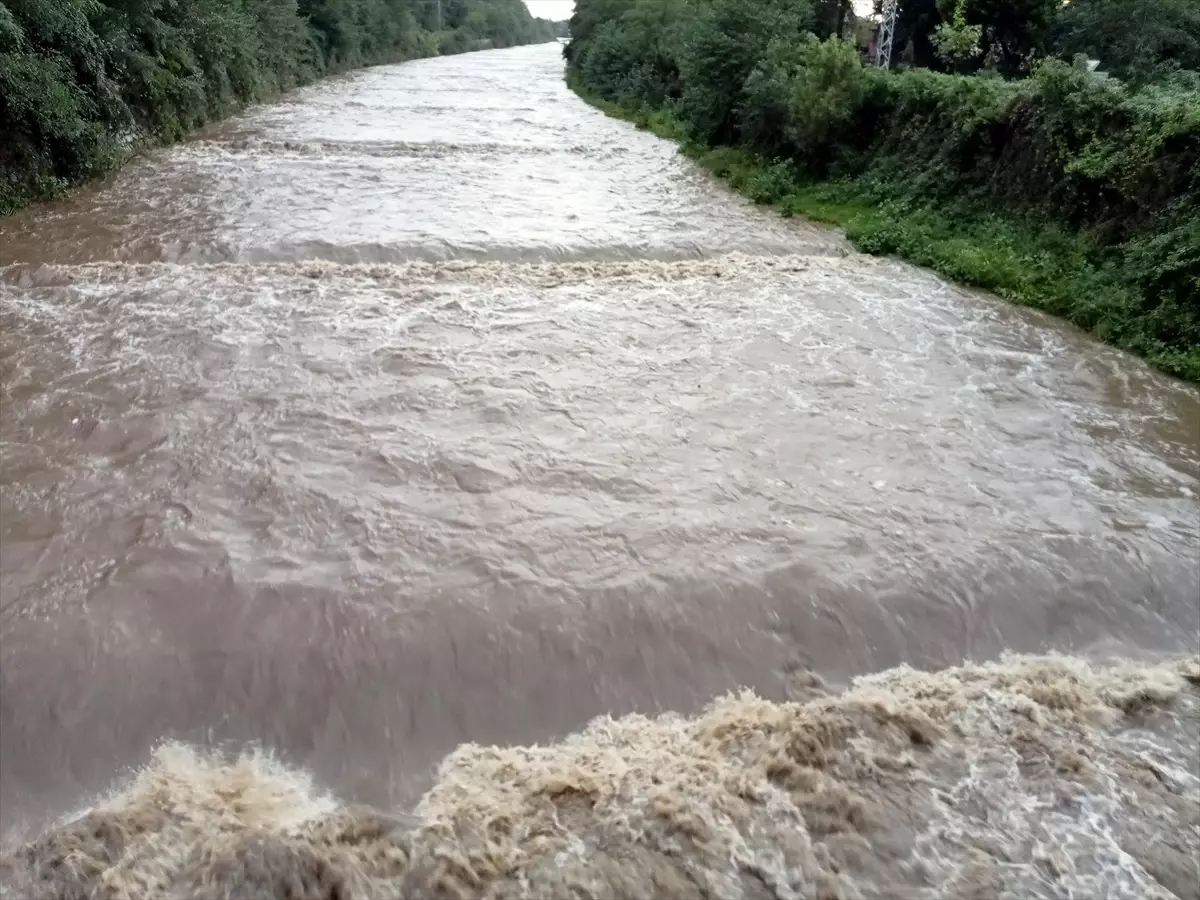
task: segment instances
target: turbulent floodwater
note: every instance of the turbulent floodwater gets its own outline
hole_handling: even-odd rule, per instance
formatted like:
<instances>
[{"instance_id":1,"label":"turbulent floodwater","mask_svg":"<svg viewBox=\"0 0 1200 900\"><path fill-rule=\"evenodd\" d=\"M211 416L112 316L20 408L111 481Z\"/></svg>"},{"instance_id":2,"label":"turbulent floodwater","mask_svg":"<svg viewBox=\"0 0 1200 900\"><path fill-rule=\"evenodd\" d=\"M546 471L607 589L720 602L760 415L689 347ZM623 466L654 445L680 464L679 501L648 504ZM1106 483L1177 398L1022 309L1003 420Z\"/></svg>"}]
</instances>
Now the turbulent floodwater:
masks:
<instances>
[{"instance_id":1,"label":"turbulent floodwater","mask_svg":"<svg viewBox=\"0 0 1200 900\"><path fill-rule=\"evenodd\" d=\"M110 182L0 222L0 828L0 896L213 897L552 896L1196 897L1200 835L1200 394L1050 319L959 289L908 265L854 255L835 234L754 209L696 171L667 144L587 108L563 87L557 44L382 67L324 83L131 164Z\"/></svg>"}]
</instances>

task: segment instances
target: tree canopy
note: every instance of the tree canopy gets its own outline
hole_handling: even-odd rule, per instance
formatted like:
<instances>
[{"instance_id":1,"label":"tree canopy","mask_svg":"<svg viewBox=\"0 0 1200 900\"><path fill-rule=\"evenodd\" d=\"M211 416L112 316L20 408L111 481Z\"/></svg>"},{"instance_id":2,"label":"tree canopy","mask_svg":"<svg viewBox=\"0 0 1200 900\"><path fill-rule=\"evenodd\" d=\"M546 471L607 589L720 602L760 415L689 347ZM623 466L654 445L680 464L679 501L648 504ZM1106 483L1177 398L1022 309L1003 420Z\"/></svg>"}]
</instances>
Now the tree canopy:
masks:
<instances>
[{"instance_id":1,"label":"tree canopy","mask_svg":"<svg viewBox=\"0 0 1200 900\"><path fill-rule=\"evenodd\" d=\"M1099 60L1105 70L1122 77L1145 81L1176 70L1200 70L1200 0L1074 0L1060 12L1053 36L1055 50L1064 55L1083 54Z\"/></svg>"},{"instance_id":2,"label":"tree canopy","mask_svg":"<svg viewBox=\"0 0 1200 900\"><path fill-rule=\"evenodd\" d=\"M1145 80L1172 70L1200 70L1200 0L1044 0L902 0L899 8L892 63L939 70L958 67L937 52L938 33L960 14L965 25L980 30L979 54L970 54L977 68L989 67L1009 77L1028 73L1037 59L1055 55L1068 59L1080 53L1100 60L1105 70L1121 77ZM874 11L877 16L882 12L882 0L875 0Z\"/></svg>"}]
</instances>

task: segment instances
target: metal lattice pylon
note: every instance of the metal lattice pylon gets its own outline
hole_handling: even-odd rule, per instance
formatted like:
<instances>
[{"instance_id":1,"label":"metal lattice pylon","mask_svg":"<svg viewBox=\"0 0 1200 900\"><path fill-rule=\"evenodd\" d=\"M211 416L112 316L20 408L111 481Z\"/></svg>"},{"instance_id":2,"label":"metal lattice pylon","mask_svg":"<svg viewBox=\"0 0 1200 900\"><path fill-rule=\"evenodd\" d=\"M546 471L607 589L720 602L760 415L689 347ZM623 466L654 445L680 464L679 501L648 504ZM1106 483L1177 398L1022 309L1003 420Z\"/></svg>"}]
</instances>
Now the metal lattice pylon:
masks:
<instances>
[{"instance_id":1,"label":"metal lattice pylon","mask_svg":"<svg viewBox=\"0 0 1200 900\"><path fill-rule=\"evenodd\" d=\"M876 47L876 66L883 68L889 68L891 63L893 43L899 7L901 0L884 0Z\"/></svg>"}]
</instances>

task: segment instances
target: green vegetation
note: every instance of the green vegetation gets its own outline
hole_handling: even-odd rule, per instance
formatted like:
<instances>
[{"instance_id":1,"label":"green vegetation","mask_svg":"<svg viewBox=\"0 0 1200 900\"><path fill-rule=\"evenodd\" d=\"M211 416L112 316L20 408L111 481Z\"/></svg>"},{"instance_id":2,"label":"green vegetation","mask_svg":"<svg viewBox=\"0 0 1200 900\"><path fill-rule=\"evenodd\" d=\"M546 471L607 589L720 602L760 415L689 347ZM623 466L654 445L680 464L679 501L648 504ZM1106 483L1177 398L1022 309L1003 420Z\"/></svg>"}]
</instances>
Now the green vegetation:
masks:
<instances>
[{"instance_id":1,"label":"green vegetation","mask_svg":"<svg viewBox=\"0 0 1200 900\"><path fill-rule=\"evenodd\" d=\"M170 141L249 102L259 100L333 72L361 66L474 49L554 40L555 24L532 17L521 0L341 0L0 0L0 215L109 170L146 142Z\"/></svg>"},{"instance_id":2,"label":"green vegetation","mask_svg":"<svg viewBox=\"0 0 1200 900\"><path fill-rule=\"evenodd\" d=\"M843 0L578 0L567 55L570 82L584 97L681 143L686 153L759 203L840 225L857 246L868 252L898 255L1023 304L1053 312L1181 377L1200 381L1200 73L1195 71L1199 0L1075 0L1065 9L1058 0L909 0L903 5L897 51L901 71L864 67L860 51L842 37L864 33ZM1093 75L1074 51L1100 52L1106 67L1126 80Z\"/></svg>"},{"instance_id":3,"label":"green vegetation","mask_svg":"<svg viewBox=\"0 0 1200 900\"><path fill-rule=\"evenodd\" d=\"M1058 21L1053 41L1059 52L1084 54L1103 61L1106 71L1143 83L1182 70L1200 71L1200 0L1086 0L1064 7Z\"/></svg>"}]
</instances>

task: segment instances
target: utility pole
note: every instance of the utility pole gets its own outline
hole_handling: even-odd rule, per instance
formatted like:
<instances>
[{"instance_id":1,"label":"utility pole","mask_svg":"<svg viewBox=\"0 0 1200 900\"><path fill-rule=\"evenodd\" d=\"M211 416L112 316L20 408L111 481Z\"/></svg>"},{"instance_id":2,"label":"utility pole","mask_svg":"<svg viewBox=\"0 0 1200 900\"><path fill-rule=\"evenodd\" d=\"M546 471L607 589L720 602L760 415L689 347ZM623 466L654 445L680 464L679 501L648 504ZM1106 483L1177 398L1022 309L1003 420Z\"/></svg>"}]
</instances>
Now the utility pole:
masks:
<instances>
[{"instance_id":1,"label":"utility pole","mask_svg":"<svg viewBox=\"0 0 1200 900\"><path fill-rule=\"evenodd\" d=\"M882 11L882 17L877 37L876 54L876 66L882 68L890 68L895 30L900 4L900 0L884 0Z\"/></svg>"},{"instance_id":2,"label":"utility pole","mask_svg":"<svg viewBox=\"0 0 1200 900\"><path fill-rule=\"evenodd\" d=\"M437 12L437 31L439 32L443 30L442 0L437 0L436 4Z\"/></svg>"}]
</instances>

